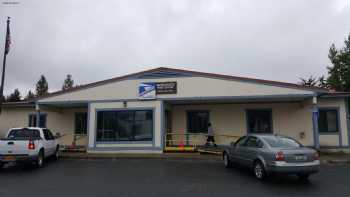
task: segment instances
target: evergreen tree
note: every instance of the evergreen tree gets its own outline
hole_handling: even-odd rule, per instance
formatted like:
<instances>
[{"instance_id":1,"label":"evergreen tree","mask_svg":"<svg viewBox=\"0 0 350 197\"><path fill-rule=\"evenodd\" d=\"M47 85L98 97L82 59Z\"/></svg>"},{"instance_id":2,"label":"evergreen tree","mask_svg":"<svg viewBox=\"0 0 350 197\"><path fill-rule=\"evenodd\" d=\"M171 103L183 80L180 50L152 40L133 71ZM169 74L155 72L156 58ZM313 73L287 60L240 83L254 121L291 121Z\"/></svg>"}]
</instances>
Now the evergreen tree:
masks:
<instances>
[{"instance_id":1,"label":"evergreen tree","mask_svg":"<svg viewBox=\"0 0 350 197\"><path fill-rule=\"evenodd\" d=\"M8 102L16 102L21 101L21 94L19 90L17 89L15 89L14 92L9 95L6 100Z\"/></svg>"},{"instance_id":2,"label":"evergreen tree","mask_svg":"<svg viewBox=\"0 0 350 197\"><path fill-rule=\"evenodd\" d=\"M74 85L74 80L72 79L72 75L68 74L66 77L66 79L64 81L62 88L62 90L66 90L72 88Z\"/></svg>"},{"instance_id":3,"label":"evergreen tree","mask_svg":"<svg viewBox=\"0 0 350 197\"><path fill-rule=\"evenodd\" d=\"M42 96L47 94L48 92L48 81L47 83L46 79L44 75L41 75L39 80L38 81L36 85L36 96Z\"/></svg>"},{"instance_id":4,"label":"evergreen tree","mask_svg":"<svg viewBox=\"0 0 350 197\"><path fill-rule=\"evenodd\" d=\"M334 44L332 44L329 50L329 54L328 56L332 64L333 65L327 67L329 75L327 79L327 83L329 87L334 89L338 91L350 91L350 33L347 38L344 42L345 46L343 48L337 49Z\"/></svg>"},{"instance_id":5,"label":"evergreen tree","mask_svg":"<svg viewBox=\"0 0 350 197\"><path fill-rule=\"evenodd\" d=\"M25 100L30 100L35 98L35 97L34 93L30 90L29 90L25 98Z\"/></svg>"},{"instance_id":6,"label":"evergreen tree","mask_svg":"<svg viewBox=\"0 0 350 197\"><path fill-rule=\"evenodd\" d=\"M0 103L6 102L6 98L3 94L1 97L0 95ZM0 109L0 111L1 111L1 110Z\"/></svg>"},{"instance_id":7,"label":"evergreen tree","mask_svg":"<svg viewBox=\"0 0 350 197\"><path fill-rule=\"evenodd\" d=\"M318 86L324 88L328 88L328 85L326 80L324 76L322 74L322 76L318 78Z\"/></svg>"}]
</instances>

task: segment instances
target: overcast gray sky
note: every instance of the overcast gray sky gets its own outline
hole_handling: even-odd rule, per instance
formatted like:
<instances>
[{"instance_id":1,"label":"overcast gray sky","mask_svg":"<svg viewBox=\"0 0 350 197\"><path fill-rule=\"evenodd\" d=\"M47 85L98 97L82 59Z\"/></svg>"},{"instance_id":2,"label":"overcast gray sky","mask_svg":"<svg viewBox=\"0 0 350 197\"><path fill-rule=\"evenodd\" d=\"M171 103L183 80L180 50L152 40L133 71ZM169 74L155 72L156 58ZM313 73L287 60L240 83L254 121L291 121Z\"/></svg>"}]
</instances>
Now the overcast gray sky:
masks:
<instances>
[{"instance_id":1,"label":"overcast gray sky","mask_svg":"<svg viewBox=\"0 0 350 197\"><path fill-rule=\"evenodd\" d=\"M5 90L7 94L15 88L19 88L24 96L29 89L33 89L41 73L47 77L51 91L59 89L67 73L71 73L77 84L83 84L156 67L163 66L224 74L291 82L297 82L300 77L326 74L326 66L330 64L327 56L329 47L333 43L340 47L350 30L350 0L279 0L273 1L263 0L202 0L143 0L108 1L104 0L45 0L0 0L0 52L2 58L5 35L6 17L11 16L11 29L12 43L7 64ZM16 1L18 4L3 3Z\"/></svg>"}]
</instances>

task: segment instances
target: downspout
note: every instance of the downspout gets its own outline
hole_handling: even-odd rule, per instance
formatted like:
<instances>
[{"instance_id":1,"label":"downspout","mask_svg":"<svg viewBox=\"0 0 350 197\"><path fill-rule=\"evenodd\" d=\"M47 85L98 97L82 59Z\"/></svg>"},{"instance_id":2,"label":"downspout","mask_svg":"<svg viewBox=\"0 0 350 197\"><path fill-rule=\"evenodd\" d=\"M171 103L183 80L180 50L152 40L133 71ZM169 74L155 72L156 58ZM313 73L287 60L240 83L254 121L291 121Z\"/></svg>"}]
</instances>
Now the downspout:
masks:
<instances>
[{"instance_id":1,"label":"downspout","mask_svg":"<svg viewBox=\"0 0 350 197\"><path fill-rule=\"evenodd\" d=\"M348 135L348 142L347 144L349 148L350 146L350 113L349 115L350 111L350 98L345 98L345 102L346 110L345 108L346 114L347 125Z\"/></svg>"},{"instance_id":2,"label":"downspout","mask_svg":"<svg viewBox=\"0 0 350 197\"><path fill-rule=\"evenodd\" d=\"M320 147L319 137L319 133L318 122L319 112L317 104L317 93L315 93L312 99L312 121L313 125L314 143L314 147L317 149L321 148Z\"/></svg>"},{"instance_id":3,"label":"downspout","mask_svg":"<svg viewBox=\"0 0 350 197\"><path fill-rule=\"evenodd\" d=\"M161 116L161 148L164 153L165 147L165 140L166 142L165 138L166 136L165 125L165 105L163 100L161 100L160 106Z\"/></svg>"}]
</instances>

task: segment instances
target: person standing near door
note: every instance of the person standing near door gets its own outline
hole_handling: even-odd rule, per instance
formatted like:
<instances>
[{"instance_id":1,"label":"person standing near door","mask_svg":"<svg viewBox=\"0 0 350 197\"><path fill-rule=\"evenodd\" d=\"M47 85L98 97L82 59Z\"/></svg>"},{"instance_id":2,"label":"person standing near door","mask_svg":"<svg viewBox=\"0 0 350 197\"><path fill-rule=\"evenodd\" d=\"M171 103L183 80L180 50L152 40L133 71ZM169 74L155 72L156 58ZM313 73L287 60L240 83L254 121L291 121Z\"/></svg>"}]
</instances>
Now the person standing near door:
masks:
<instances>
[{"instance_id":1,"label":"person standing near door","mask_svg":"<svg viewBox=\"0 0 350 197\"><path fill-rule=\"evenodd\" d=\"M206 145L209 145L210 142L212 142L216 148L217 146L214 139L214 133L213 128L211 123L209 121L208 126L208 132Z\"/></svg>"}]
</instances>

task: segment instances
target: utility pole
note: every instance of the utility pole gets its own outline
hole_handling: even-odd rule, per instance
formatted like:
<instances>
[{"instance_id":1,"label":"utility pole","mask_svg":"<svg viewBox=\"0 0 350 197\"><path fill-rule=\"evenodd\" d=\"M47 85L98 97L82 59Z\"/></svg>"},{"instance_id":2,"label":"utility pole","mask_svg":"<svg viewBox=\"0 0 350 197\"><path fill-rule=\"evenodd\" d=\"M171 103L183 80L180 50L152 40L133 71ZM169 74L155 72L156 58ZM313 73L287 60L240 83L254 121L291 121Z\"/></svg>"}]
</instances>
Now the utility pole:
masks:
<instances>
[{"instance_id":1,"label":"utility pole","mask_svg":"<svg viewBox=\"0 0 350 197\"><path fill-rule=\"evenodd\" d=\"M10 22L10 17L7 18L7 23L6 36L5 47L3 59L2 76L1 80L0 93L0 112L1 114L2 105L4 101L4 97L5 98L3 93L4 87L5 76L6 64L6 58L8 53L10 49L11 40L10 37L10 26L9 28Z\"/></svg>"}]
</instances>

